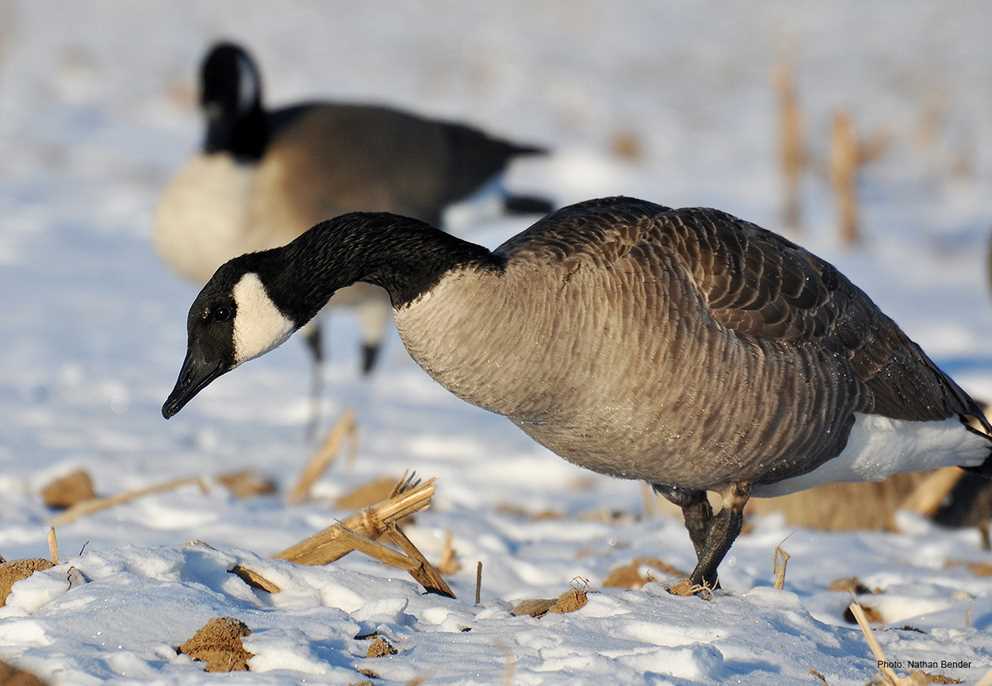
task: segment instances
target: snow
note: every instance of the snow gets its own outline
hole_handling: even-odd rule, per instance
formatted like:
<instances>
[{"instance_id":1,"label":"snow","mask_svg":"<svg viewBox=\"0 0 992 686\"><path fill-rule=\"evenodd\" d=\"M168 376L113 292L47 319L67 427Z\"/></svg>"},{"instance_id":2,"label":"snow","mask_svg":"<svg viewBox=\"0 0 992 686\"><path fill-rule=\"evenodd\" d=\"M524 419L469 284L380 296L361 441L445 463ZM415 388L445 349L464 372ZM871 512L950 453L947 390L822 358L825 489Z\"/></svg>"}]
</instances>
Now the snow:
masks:
<instances>
[{"instance_id":1,"label":"snow","mask_svg":"<svg viewBox=\"0 0 992 686\"><path fill-rule=\"evenodd\" d=\"M150 221L157 195L200 138L192 76L204 47L219 36L242 40L257 52L271 103L316 96L397 103L436 116L469 119L495 132L556 147L549 160L523 160L510 173L509 188L551 194L563 203L620 192L667 204L717 206L770 228L779 226L770 71L783 55L794 55L807 126L822 161L833 109L848 106L863 131L887 130L891 149L864 177L865 248L848 252L837 246L827 184L814 173L803 186L807 212L802 242L843 269L973 394L992 397L991 317L984 270L992 124L987 5L981 2L687 3L258 3L21 2L0 4L0 280L3 353L0 357L0 552L8 559L43 556L49 516L36 493L51 477L86 467L102 495L174 478L253 467L290 487L306 456L307 356L295 341L217 381L168 424L158 414L184 355L185 314L195 290L168 273L151 250ZM316 502L289 508L276 496L238 502L220 488L185 488L96 514L59 529L63 563L17 584L0 615L0 655L60 684L134 683L345 684L362 680L355 668L372 669L386 685L421 677L448 684L537 683L810 683L812 667L834 684L863 684L876 670L860 632L841 618L850 597L825 589L836 578L856 575L886 593L864 598L887 619L875 633L890 659L970 660L973 667L935 670L974 683L992 666L992 583L947 560L989 561L974 531L943 531L920 519L902 518L905 534L793 531L771 516L738 541L720 570L724 588L711 602L670 596L659 582L631 591L600 587L609 570L636 557L657 557L686 570L695 558L680 521L626 516L608 524L580 516L593 510L643 511L639 485L587 474L538 447L508 423L449 396L412 363L393 334L377 376L359 379L356 323L339 316L334 320L328 415L354 407L361 427L356 465L337 464L318 486ZM267 557L341 517L326 501L376 477L410 470L440 479L434 505L407 532L431 559L439 558L447 530L465 567L449 579L458 600L426 596L409 577L356 554L324 568L297 567ZM250 626L251 673L214 676L173 650L211 617L234 615ZM514 600L558 595L581 578L589 580L589 603L575 614L512 617ZM492 247L527 225L525 219L450 213L454 231ZM922 114L936 101L947 105L946 133L930 151L916 144ZM249 565L283 588L268 596L226 572L236 561ZM632 162L610 155L610 138L625 130L641 140L644 159ZM785 591L771 589L773 548L791 533ZM390 658L364 658L370 632L384 634L400 651ZM562 512L563 518L536 521L504 510L505 504ZM972 153L974 175L954 177L946 170L961 151ZM473 605L476 560L484 562L481 606ZM89 580L70 589L70 567Z\"/></svg>"}]
</instances>

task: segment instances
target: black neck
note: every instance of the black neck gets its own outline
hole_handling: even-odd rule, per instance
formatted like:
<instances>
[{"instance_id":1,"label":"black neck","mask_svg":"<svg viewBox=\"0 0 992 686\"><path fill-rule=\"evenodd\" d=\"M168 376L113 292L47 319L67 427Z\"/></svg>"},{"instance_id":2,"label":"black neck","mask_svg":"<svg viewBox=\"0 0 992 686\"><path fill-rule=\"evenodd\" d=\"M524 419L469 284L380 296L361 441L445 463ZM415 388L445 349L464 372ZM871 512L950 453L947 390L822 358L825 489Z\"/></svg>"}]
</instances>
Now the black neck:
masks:
<instances>
[{"instance_id":1,"label":"black neck","mask_svg":"<svg viewBox=\"0 0 992 686\"><path fill-rule=\"evenodd\" d=\"M394 307L400 309L428 291L447 273L455 268L502 269L502 261L484 247L459 239L418 220L386 213L352 213L318 224L285 247L257 254L271 273L262 276L276 305L300 326L314 316L336 291L357 282L365 282L382 287L387 291Z\"/></svg>"},{"instance_id":2,"label":"black neck","mask_svg":"<svg viewBox=\"0 0 992 686\"><path fill-rule=\"evenodd\" d=\"M267 116L260 103L246 113L223 112L208 118L207 127L203 148L205 153L227 152L240 161L248 162L261 160L269 141L270 129Z\"/></svg>"}]
</instances>

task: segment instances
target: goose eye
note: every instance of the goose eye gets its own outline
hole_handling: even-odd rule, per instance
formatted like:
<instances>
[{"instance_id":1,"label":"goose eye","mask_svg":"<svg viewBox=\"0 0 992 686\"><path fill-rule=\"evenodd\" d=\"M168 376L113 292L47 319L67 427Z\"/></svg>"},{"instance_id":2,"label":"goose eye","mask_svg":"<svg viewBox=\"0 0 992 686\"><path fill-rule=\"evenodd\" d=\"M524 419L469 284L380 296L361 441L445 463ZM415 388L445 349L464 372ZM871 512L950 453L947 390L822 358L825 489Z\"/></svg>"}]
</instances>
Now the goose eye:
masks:
<instances>
[{"instance_id":1,"label":"goose eye","mask_svg":"<svg viewBox=\"0 0 992 686\"><path fill-rule=\"evenodd\" d=\"M223 305L213 307L212 314L212 318L216 321L222 322L227 321L231 318L232 312L230 307Z\"/></svg>"}]
</instances>

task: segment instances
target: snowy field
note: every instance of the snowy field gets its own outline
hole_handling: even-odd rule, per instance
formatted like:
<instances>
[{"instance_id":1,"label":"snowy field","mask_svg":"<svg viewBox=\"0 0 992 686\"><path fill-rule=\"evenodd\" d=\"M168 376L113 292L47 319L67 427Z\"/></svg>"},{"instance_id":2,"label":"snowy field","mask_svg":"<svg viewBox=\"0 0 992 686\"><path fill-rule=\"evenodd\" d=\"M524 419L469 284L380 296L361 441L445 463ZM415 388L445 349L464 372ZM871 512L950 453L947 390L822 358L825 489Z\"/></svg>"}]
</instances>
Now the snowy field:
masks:
<instances>
[{"instance_id":1,"label":"snowy field","mask_svg":"<svg viewBox=\"0 0 992 686\"><path fill-rule=\"evenodd\" d=\"M174 478L254 468L289 489L312 447L304 440L309 364L297 341L213 384L168 424L159 414L185 350L185 314L195 290L171 275L153 254L148 236L158 191L200 139L193 76L204 46L220 36L242 40L258 54L272 103L310 96L393 103L557 148L554 156L513 167L509 186L549 193L562 203L622 192L673 206L711 205L779 229L779 182L775 165L773 68L782 58L793 60L814 154L824 161L832 111L846 106L864 131L888 131L890 148L863 176L865 246L851 253L838 247L828 184L814 173L805 184L806 230L797 239L841 267L973 394L992 398L992 315L984 268L992 183L992 49L987 38L991 10L986 2L542 3L0 2L0 440L0 553L8 559L45 556L49 512L37 494L42 485L73 468L86 468L103 496ZM972 667L928 670L974 684L992 667L992 581L948 560L990 561L975 531L945 531L906 516L902 534L833 534L791 529L768 517L739 539L720 570L724 588L710 601L670 596L660 581L632 591L601 586L610 569L639 557L656 557L687 571L695 559L680 520L645 516L640 486L583 472L542 449L507 422L450 397L410 361L395 335L373 380L359 379L355 324L343 316L333 320L327 419L353 407L361 428L355 465L335 464L306 505L287 506L280 495L237 501L220 488L182 490L137 501L59 528L63 564L18 584L0 614L0 656L58 684L133 683L350 684L372 669L376 684L579 684L814 684L813 668L831 684L864 684L877 672L860 631L842 618L850 595L826 590L832 580L853 575L884 593L864 599L882 612L877 637L891 660L964 660ZM448 579L458 599L424 595L412 579L356 553L328 567L299 567L267 557L347 514L327 504L362 483L408 470L439 479L434 506L406 530L433 561L450 531L463 568ZM173 650L212 616L236 616L250 627L251 672L216 676ZM535 618L510 616L515 600L560 595L576 578L588 579L589 603L577 612ZM493 247L529 222L452 212L452 230ZM236 562L248 563L283 588L269 596L225 572ZM784 538L791 558L784 591L772 589L772 551ZM947 107L935 143L919 145L920 123L937 103ZM365 658L370 632L386 636L400 652L390 658ZM634 159L611 151L619 133L637 141ZM473 605L475 561L485 563L481 603ZM68 567L81 571L91 582L67 590ZM512 509L560 512L559 518L538 519ZM613 522L587 515L603 509L625 513ZM963 155L971 170L951 175Z\"/></svg>"}]
</instances>

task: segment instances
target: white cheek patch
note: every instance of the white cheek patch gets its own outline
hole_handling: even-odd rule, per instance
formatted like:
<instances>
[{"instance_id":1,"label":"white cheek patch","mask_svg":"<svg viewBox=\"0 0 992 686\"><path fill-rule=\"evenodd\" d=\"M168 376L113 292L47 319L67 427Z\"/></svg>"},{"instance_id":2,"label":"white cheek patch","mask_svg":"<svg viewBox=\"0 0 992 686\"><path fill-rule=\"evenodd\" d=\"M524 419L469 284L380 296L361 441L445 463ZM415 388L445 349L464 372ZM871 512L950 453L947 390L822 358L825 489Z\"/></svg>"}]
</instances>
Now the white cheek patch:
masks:
<instances>
[{"instance_id":1,"label":"white cheek patch","mask_svg":"<svg viewBox=\"0 0 992 686\"><path fill-rule=\"evenodd\" d=\"M295 328L294 322L281 313L269 297L258 275L254 273L246 273L235 285L232 292L236 305L233 336L235 359L237 365L266 353L287 340Z\"/></svg>"}]
</instances>

